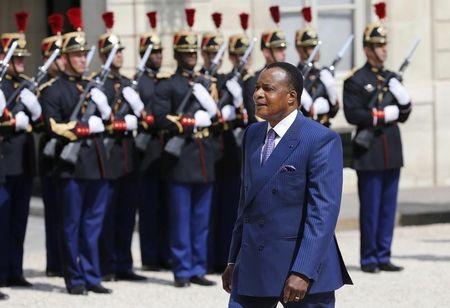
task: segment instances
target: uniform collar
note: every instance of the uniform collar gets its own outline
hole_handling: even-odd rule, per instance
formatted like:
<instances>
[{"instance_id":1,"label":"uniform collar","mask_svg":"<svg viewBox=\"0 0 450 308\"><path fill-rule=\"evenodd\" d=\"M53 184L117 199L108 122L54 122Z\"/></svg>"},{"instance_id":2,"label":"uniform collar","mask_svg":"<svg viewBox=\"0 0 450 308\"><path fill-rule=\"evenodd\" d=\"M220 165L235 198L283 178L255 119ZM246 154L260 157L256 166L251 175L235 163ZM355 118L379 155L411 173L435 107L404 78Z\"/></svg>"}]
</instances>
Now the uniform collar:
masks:
<instances>
[{"instance_id":1,"label":"uniform collar","mask_svg":"<svg viewBox=\"0 0 450 308\"><path fill-rule=\"evenodd\" d=\"M66 73L62 72L61 75L63 78L69 81L74 82L79 82L83 80L83 77L80 75L69 75Z\"/></svg>"},{"instance_id":2,"label":"uniform collar","mask_svg":"<svg viewBox=\"0 0 450 308\"><path fill-rule=\"evenodd\" d=\"M378 73L382 73L385 70L384 67L379 68L371 65L368 60L365 64L365 67L371 71L376 74Z\"/></svg>"},{"instance_id":3,"label":"uniform collar","mask_svg":"<svg viewBox=\"0 0 450 308\"><path fill-rule=\"evenodd\" d=\"M192 79L196 77L196 72L194 70L190 70L184 69L180 67L177 68L177 73L187 78Z\"/></svg>"},{"instance_id":4,"label":"uniform collar","mask_svg":"<svg viewBox=\"0 0 450 308\"><path fill-rule=\"evenodd\" d=\"M153 69L149 67L145 67L145 71L148 76L152 78L155 78L158 73L159 73L159 69Z\"/></svg>"}]
</instances>

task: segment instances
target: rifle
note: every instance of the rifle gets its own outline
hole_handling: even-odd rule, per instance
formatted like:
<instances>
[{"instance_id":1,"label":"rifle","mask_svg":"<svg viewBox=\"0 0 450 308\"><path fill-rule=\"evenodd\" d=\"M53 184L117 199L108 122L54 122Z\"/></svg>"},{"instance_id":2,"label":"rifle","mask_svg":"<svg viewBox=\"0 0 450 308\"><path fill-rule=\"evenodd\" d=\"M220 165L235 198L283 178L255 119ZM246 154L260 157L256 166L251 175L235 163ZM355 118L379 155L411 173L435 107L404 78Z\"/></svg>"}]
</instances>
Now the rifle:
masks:
<instances>
[{"instance_id":1,"label":"rifle","mask_svg":"<svg viewBox=\"0 0 450 308\"><path fill-rule=\"evenodd\" d=\"M50 158L54 158L56 154L56 146L58 142L58 138L51 138L45 145L43 150L43 154L48 157ZM96 50L96 46L94 44L89 51L86 57L86 64L85 69L82 76L84 79L88 74L90 65L92 62L93 57L95 54Z\"/></svg>"},{"instance_id":2,"label":"rifle","mask_svg":"<svg viewBox=\"0 0 450 308\"><path fill-rule=\"evenodd\" d=\"M403 80L403 76L406 69L409 65L412 57L414 53L420 42L420 39L416 39L413 44L408 53L406 57L402 63L397 73L392 73L386 77L381 87L375 92L370 101L368 106L371 109L375 108L379 96L379 92L388 86L391 78L397 78L401 81ZM369 149L369 148L374 137L374 132L373 127L369 127L358 131L353 140L357 145L364 149ZM387 91L383 97L383 101L387 102L386 105L390 104L394 97L391 92Z\"/></svg>"},{"instance_id":3,"label":"rifle","mask_svg":"<svg viewBox=\"0 0 450 308\"><path fill-rule=\"evenodd\" d=\"M255 44L257 40L256 38L253 38L250 44L247 48L244 54L240 59L238 66L236 66L233 70L232 75L233 75L231 79L238 80L240 79L242 74L254 48ZM223 95L220 99L218 103L219 109L221 109L226 105L229 100L231 95L229 91L225 91Z\"/></svg>"},{"instance_id":4,"label":"rifle","mask_svg":"<svg viewBox=\"0 0 450 308\"><path fill-rule=\"evenodd\" d=\"M91 89L96 88L102 89L108 75L110 71L110 67L119 47L117 44L115 44L108 57L99 75L88 83L79 99L79 100L72 113L70 117L70 121L77 121L81 110ZM82 142L78 140L78 141L71 142L66 145L61 152L60 157L63 161L70 163L74 165L77 161ZM89 99L86 110L81 116L81 122L84 123L88 122L89 118L94 114L96 110L96 106L92 99Z\"/></svg>"},{"instance_id":5,"label":"rifle","mask_svg":"<svg viewBox=\"0 0 450 308\"><path fill-rule=\"evenodd\" d=\"M153 48L153 44L149 44L146 50L137 67L137 72L134 79L131 82L131 88L137 91L139 81L142 76L145 72L146 64L151 53ZM122 118L129 113L130 107L129 103L125 103L123 102L120 107L116 114L117 118ZM114 144L114 139L109 137L104 139L104 143L106 150L108 156Z\"/></svg>"},{"instance_id":6,"label":"rifle","mask_svg":"<svg viewBox=\"0 0 450 308\"><path fill-rule=\"evenodd\" d=\"M7 109L11 111L14 115L21 111L24 111L25 107L23 104L15 104L14 102L17 97L24 88L26 88L33 92L37 89L42 81L46 76L49 68L56 59L60 53L60 49L55 49L51 55L42 66L39 67L37 72L35 76L29 80L23 80L18 87L9 98L7 101Z\"/></svg>"},{"instance_id":7,"label":"rifle","mask_svg":"<svg viewBox=\"0 0 450 308\"><path fill-rule=\"evenodd\" d=\"M82 76L83 78L87 77L88 73L89 73L89 69L96 51L96 47L94 44L89 51L86 57L86 62L85 69Z\"/></svg>"},{"instance_id":8,"label":"rifle","mask_svg":"<svg viewBox=\"0 0 450 308\"><path fill-rule=\"evenodd\" d=\"M352 33L346 40L339 51L334 59L331 64L327 67L321 68L329 70L332 74L334 77L336 67L340 62L342 59L346 51L350 46L354 38L354 36ZM316 98L325 96L326 93L326 89L323 83L319 83L319 84L316 88L316 90L313 97L312 96L313 102ZM310 88L312 88L316 83L319 78L317 78L311 86Z\"/></svg>"},{"instance_id":9,"label":"rifle","mask_svg":"<svg viewBox=\"0 0 450 308\"><path fill-rule=\"evenodd\" d=\"M0 65L0 82L2 81L6 73L9 66L9 63L18 44L18 40L14 41L6 54Z\"/></svg>"},{"instance_id":10,"label":"rifle","mask_svg":"<svg viewBox=\"0 0 450 308\"><path fill-rule=\"evenodd\" d=\"M218 52L214 58L212 62L211 66L205 73L205 77L201 76L194 81L194 83L202 83L205 88L209 89L212 81L212 77L216 74L219 67L220 61L224 54L227 46L225 41L221 46ZM182 148L185 142L185 138L178 136L174 136L169 139L165 146L164 150L168 153L176 157L180 156ZM185 95L181 103L177 108L176 112L179 116L183 114L185 109L193 94L193 87L191 86L188 91Z\"/></svg>"},{"instance_id":11,"label":"rifle","mask_svg":"<svg viewBox=\"0 0 450 308\"><path fill-rule=\"evenodd\" d=\"M302 74L304 79L306 79L308 76L310 72L313 67L314 59L320 48L320 45L323 43L320 41L318 41L318 44L317 44L308 58L304 66L303 65Z\"/></svg>"}]
</instances>

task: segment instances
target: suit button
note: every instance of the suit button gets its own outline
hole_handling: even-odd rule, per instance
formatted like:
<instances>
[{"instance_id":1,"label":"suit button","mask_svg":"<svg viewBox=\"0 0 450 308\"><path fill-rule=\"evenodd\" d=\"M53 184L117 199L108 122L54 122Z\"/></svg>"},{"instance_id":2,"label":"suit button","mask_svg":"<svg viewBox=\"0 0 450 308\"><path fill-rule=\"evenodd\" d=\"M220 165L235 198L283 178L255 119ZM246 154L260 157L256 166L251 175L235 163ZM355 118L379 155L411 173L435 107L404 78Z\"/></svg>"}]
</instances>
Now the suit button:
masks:
<instances>
[{"instance_id":1,"label":"suit button","mask_svg":"<svg viewBox=\"0 0 450 308\"><path fill-rule=\"evenodd\" d=\"M245 217L244 219L244 223L249 223L249 221L250 221L248 217Z\"/></svg>"},{"instance_id":2,"label":"suit button","mask_svg":"<svg viewBox=\"0 0 450 308\"><path fill-rule=\"evenodd\" d=\"M277 189L275 188L272 189L272 194L276 194L277 193Z\"/></svg>"},{"instance_id":3,"label":"suit button","mask_svg":"<svg viewBox=\"0 0 450 308\"><path fill-rule=\"evenodd\" d=\"M261 245L258 247L258 251L261 251L259 252L263 251L264 247L265 246Z\"/></svg>"},{"instance_id":4,"label":"suit button","mask_svg":"<svg viewBox=\"0 0 450 308\"><path fill-rule=\"evenodd\" d=\"M264 220L261 220L259 223L259 227L262 228L264 227Z\"/></svg>"}]
</instances>

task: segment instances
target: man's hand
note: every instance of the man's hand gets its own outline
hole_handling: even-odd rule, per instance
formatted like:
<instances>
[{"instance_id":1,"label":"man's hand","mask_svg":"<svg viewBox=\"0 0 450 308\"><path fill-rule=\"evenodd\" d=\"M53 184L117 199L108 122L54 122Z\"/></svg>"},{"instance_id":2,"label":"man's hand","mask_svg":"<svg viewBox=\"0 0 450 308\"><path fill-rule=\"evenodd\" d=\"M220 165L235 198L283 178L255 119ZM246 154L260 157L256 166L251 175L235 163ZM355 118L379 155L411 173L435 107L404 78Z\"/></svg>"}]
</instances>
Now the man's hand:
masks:
<instances>
[{"instance_id":1,"label":"man's hand","mask_svg":"<svg viewBox=\"0 0 450 308\"><path fill-rule=\"evenodd\" d=\"M229 264L222 275L222 280L223 288L227 293L231 293L232 287L232 282L235 265L233 264Z\"/></svg>"},{"instance_id":2,"label":"man's hand","mask_svg":"<svg viewBox=\"0 0 450 308\"><path fill-rule=\"evenodd\" d=\"M309 283L309 279L303 276L299 276L294 274L291 274L286 281L283 292L283 303L293 302L297 302L305 297L308 289Z\"/></svg>"}]
</instances>

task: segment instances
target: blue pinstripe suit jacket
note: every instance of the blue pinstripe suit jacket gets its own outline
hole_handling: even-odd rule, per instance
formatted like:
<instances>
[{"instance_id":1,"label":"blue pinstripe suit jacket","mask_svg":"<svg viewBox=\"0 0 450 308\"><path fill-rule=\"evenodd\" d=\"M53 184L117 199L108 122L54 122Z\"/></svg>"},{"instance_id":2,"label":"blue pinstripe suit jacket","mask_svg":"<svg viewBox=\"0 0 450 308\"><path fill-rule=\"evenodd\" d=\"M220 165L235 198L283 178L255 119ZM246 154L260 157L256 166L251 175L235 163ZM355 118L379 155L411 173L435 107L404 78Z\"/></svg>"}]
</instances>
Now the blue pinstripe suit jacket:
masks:
<instances>
[{"instance_id":1,"label":"blue pinstripe suit jacket","mask_svg":"<svg viewBox=\"0 0 450 308\"><path fill-rule=\"evenodd\" d=\"M249 296L280 296L286 279L291 272L303 274L311 279L309 294L318 293L336 290L344 284L352 284L344 264L334 234L340 207L342 184L343 159L341 142L338 134L316 122L306 118L299 113L297 117L263 166L259 163L267 129L267 122L262 122L251 125L247 130L244 137L241 193L237 220L234 228L229 258L229 263L236 263L233 279L233 288L237 288L237 294Z\"/></svg>"}]
</instances>

